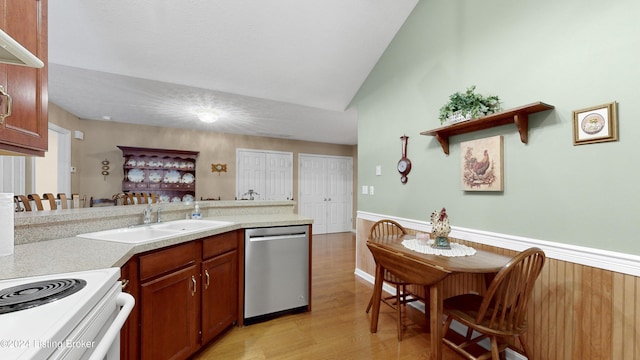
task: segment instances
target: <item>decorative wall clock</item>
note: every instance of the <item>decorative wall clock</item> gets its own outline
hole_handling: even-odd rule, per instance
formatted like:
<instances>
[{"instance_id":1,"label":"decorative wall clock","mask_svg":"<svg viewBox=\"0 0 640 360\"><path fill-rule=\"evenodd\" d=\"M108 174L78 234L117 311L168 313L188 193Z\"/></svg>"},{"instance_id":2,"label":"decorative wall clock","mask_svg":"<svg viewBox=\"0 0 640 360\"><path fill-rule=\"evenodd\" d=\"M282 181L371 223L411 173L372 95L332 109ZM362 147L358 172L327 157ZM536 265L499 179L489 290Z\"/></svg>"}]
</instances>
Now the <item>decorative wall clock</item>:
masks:
<instances>
[{"instance_id":1,"label":"decorative wall clock","mask_svg":"<svg viewBox=\"0 0 640 360\"><path fill-rule=\"evenodd\" d=\"M397 165L397 169L401 176L401 183L406 184L408 180L408 175L411 169L411 164L410 160L406 157L407 151L408 136L404 135L400 137L402 144L402 156Z\"/></svg>"}]
</instances>

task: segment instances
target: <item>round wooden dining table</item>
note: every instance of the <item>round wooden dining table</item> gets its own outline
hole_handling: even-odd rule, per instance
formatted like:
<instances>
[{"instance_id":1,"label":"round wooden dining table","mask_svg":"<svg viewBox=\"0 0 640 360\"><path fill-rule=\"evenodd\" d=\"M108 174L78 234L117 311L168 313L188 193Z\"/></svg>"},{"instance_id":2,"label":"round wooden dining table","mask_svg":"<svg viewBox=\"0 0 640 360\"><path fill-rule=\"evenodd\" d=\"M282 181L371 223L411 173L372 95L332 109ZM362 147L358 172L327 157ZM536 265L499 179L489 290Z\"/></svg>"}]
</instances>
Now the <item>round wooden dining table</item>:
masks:
<instances>
[{"instance_id":1,"label":"round wooden dining table","mask_svg":"<svg viewBox=\"0 0 640 360\"><path fill-rule=\"evenodd\" d=\"M401 242L406 239L414 239L415 235L406 235L404 236L385 236L367 241L367 246L373 255L376 265L373 306L370 330L373 333L377 332L378 319L380 308L380 299L382 295L383 275L385 269L409 283L429 287L429 305L431 344L432 349L430 359L437 360L442 360L443 312L442 283L444 279L453 274L465 273L484 274L487 278L486 285L494 275L512 258L508 256L478 249L473 255L452 257L422 253L405 247Z\"/></svg>"}]
</instances>

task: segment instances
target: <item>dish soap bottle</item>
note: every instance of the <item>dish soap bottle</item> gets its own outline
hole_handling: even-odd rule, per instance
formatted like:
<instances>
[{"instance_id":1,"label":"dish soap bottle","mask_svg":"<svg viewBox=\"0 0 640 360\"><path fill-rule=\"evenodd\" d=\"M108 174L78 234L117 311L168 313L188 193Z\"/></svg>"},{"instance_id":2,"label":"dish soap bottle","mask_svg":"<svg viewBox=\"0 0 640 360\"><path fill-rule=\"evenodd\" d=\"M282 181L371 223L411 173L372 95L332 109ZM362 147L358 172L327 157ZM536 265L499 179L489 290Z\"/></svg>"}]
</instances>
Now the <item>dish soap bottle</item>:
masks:
<instances>
[{"instance_id":1,"label":"dish soap bottle","mask_svg":"<svg viewBox=\"0 0 640 360\"><path fill-rule=\"evenodd\" d=\"M200 208L198 202L196 202L195 205L194 209L192 213L191 218L197 220L201 219L201 213Z\"/></svg>"}]
</instances>

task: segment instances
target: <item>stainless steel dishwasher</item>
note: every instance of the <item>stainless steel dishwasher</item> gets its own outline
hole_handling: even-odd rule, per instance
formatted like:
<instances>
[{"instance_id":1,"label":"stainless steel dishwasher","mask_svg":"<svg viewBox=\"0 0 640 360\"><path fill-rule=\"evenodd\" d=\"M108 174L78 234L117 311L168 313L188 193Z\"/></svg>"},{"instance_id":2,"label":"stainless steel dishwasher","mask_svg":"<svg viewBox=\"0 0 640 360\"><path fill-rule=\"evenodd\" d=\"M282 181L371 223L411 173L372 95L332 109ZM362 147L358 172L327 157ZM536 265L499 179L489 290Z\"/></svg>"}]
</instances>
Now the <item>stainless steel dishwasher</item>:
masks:
<instances>
[{"instance_id":1,"label":"stainless steel dishwasher","mask_svg":"<svg viewBox=\"0 0 640 360\"><path fill-rule=\"evenodd\" d=\"M308 311L309 301L309 276L310 272L309 251L309 226L305 225L245 229L245 264L244 319L245 324L250 324L262 321L288 313Z\"/></svg>"}]
</instances>

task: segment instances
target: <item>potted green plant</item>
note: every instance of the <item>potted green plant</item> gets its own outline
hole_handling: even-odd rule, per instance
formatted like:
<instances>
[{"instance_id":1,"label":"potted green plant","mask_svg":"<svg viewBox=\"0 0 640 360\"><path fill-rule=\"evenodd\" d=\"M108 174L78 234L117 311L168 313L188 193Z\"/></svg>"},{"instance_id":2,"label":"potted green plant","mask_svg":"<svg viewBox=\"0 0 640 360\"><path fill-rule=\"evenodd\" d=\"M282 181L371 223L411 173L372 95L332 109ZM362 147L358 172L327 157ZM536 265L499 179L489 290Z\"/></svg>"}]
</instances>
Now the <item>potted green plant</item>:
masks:
<instances>
[{"instance_id":1,"label":"potted green plant","mask_svg":"<svg viewBox=\"0 0 640 360\"><path fill-rule=\"evenodd\" d=\"M501 110L500 101L499 97L495 95L485 97L480 94L475 93L476 86L475 85L468 88L464 93L456 92L449 97L449 102L440 108L439 113L439 117L441 124L450 123L454 123L491 114Z\"/></svg>"}]
</instances>

